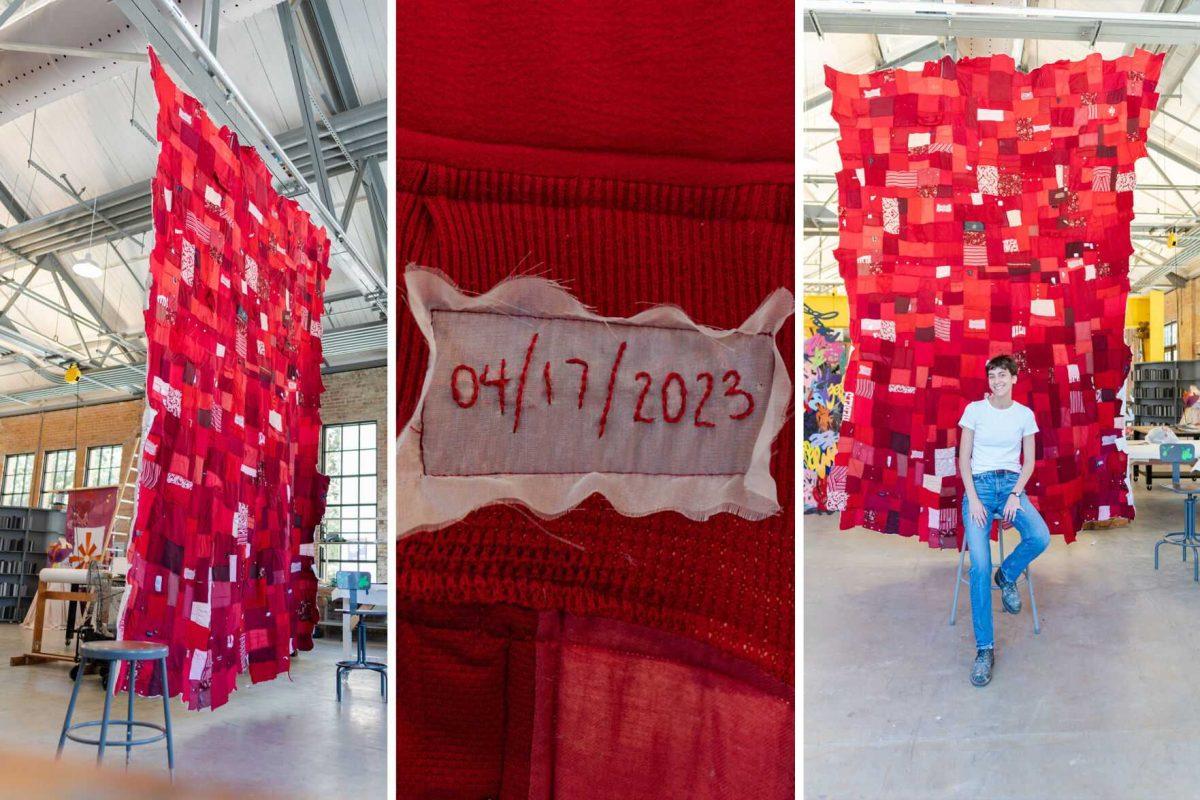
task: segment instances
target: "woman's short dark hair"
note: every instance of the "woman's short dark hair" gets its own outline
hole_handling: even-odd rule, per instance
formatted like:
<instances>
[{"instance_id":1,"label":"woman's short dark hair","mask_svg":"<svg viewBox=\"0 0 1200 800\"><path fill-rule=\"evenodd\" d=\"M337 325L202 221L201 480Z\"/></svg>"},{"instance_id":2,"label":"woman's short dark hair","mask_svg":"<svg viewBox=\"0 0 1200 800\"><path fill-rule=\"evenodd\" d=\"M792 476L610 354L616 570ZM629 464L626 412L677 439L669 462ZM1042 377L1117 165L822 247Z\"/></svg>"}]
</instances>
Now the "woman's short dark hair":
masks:
<instances>
[{"instance_id":1,"label":"woman's short dark hair","mask_svg":"<svg viewBox=\"0 0 1200 800\"><path fill-rule=\"evenodd\" d=\"M991 358L987 363L985 369L985 373L989 373L994 369L1001 368L1005 369L1015 377L1018 373L1018 368L1015 360L1010 356L1006 354L1002 354Z\"/></svg>"}]
</instances>

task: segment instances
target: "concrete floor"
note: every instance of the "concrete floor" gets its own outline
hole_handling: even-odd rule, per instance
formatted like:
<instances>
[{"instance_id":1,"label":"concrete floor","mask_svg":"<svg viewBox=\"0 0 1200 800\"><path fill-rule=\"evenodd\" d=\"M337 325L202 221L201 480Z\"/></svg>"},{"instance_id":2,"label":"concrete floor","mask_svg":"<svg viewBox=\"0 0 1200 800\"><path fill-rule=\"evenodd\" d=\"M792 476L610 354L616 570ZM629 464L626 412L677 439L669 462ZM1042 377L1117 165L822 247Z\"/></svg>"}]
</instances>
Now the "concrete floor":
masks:
<instances>
[{"instance_id":1,"label":"concrete floor","mask_svg":"<svg viewBox=\"0 0 1200 800\"><path fill-rule=\"evenodd\" d=\"M387 707L380 698L378 675L360 670L350 677L340 705L335 701L334 662L341 658L340 640L317 640L315 649L293 659L291 674L253 686L244 678L228 703L215 711L190 712L176 699L172 704L177 781L194 786L214 781L254 792L265 791L280 797L387 797ZM0 633L0 750L16 749L53 757L70 693L69 664L11 667L8 658L25 650L30 636L17 625L3 624ZM97 677L88 677L82 686L75 716L76 720L100 719L104 695ZM159 743L133 749L130 767L166 774L165 746ZM137 699L134 718L161 723L161 699ZM64 755L95 760L95 748L68 741ZM124 749L110 749L105 755L105 770L124 768ZM386 661L386 649L382 643L369 645L369 658ZM120 693L113 705L123 716L127 696Z\"/></svg>"},{"instance_id":2,"label":"concrete floor","mask_svg":"<svg viewBox=\"0 0 1200 800\"><path fill-rule=\"evenodd\" d=\"M947 626L958 552L930 550L919 541L862 530L838 531L835 516L804 517L804 797L836 799L1042 798L1103 800L1200 797L1200 683L1196 678L1200 643L1200 588L1175 549L1164 548L1160 571L1153 570L1153 544L1164 530L1182 529L1183 499L1161 487L1149 493L1139 486L1134 494L1139 517L1130 527L1082 533L1069 547L1058 536L1031 569L1043 630L1035 637L1027 601L1019 617L1003 614L995 597L996 665L992 684L978 689L967 680L975 650L968 599L963 591L957 626Z\"/></svg>"}]
</instances>

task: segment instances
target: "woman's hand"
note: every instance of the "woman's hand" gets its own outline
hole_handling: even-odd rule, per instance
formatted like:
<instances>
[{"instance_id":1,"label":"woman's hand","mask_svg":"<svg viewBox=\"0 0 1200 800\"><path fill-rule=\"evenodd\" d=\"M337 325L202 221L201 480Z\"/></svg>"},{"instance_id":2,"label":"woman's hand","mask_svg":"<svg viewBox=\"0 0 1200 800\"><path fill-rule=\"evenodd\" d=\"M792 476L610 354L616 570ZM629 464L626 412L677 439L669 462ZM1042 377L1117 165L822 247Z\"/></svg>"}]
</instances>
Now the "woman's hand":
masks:
<instances>
[{"instance_id":1,"label":"woman's hand","mask_svg":"<svg viewBox=\"0 0 1200 800\"><path fill-rule=\"evenodd\" d=\"M1014 519L1017 512L1020 508L1020 501L1018 497L1010 494L1003 510L1003 518L1005 522L1011 523Z\"/></svg>"},{"instance_id":2,"label":"woman's hand","mask_svg":"<svg viewBox=\"0 0 1200 800\"><path fill-rule=\"evenodd\" d=\"M968 497L968 512L972 521L978 526L983 527L987 521L984 509L978 498L972 498Z\"/></svg>"}]
</instances>

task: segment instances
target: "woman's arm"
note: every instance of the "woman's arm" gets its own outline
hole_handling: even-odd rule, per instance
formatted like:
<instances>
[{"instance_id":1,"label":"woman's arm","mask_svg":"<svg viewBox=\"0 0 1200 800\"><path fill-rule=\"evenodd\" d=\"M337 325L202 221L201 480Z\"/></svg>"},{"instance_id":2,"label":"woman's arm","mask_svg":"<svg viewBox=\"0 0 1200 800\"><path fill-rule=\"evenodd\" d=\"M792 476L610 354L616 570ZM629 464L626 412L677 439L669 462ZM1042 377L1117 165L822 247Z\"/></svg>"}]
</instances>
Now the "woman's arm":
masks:
<instances>
[{"instance_id":1,"label":"woman's arm","mask_svg":"<svg viewBox=\"0 0 1200 800\"><path fill-rule=\"evenodd\" d=\"M973 448L974 430L963 427L960 444L959 457L960 474L962 478L967 504L966 513L972 517L976 525L982 526L986 524L985 512L976 492L971 471L971 459Z\"/></svg>"},{"instance_id":2,"label":"woman's arm","mask_svg":"<svg viewBox=\"0 0 1200 800\"><path fill-rule=\"evenodd\" d=\"M1035 434L1028 434L1023 437L1023 448L1022 469L1013 490L1014 494L1010 494L1006 501L1003 514L1004 519L1008 522L1012 521L1020 507L1020 500L1016 493L1022 492L1032 475L1035 463Z\"/></svg>"},{"instance_id":3,"label":"woman's arm","mask_svg":"<svg viewBox=\"0 0 1200 800\"><path fill-rule=\"evenodd\" d=\"M971 460L973 449L974 430L963 427L961 431L961 438L959 448L959 471L963 482L965 495L973 508L978 505L978 499L974 485L971 470Z\"/></svg>"},{"instance_id":4,"label":"woman's arm","mask_svg":"<svg viewBox=\"0 0 1200 800\"><path fill-rule=\"evenodd\" d=\"M1023 437L1023 446L1022 469L1019 477L1014 489L1015 492L1021 492L1031 478L1035 464L1035 434L1028 434Z\"/></svg>"}]
</instances>

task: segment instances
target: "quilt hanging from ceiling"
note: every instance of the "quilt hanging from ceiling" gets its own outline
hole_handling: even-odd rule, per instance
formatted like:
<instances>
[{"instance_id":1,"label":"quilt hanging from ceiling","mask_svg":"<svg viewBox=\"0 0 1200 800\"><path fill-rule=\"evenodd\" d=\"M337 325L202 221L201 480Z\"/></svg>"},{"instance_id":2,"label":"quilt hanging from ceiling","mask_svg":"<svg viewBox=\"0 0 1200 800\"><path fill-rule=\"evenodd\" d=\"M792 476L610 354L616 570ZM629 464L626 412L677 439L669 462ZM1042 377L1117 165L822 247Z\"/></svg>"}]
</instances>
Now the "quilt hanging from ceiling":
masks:
<instances>
[{"instance_id":1,"label":"quilt hanging from ceiling","mask_svg":"<svg viewBox=\"0 0 1200 800\"><path fill-rule=\"evenodd\" d=\"M894 69L859 76L826 70L840 136L838 264L850 299L853 352L846 374L845 408L836 464L845 467L847 503L839 525L919 537L934 547L957 544L962 487L957 471L958 420L966 403L986 396L985 362L998 353L1012 353L1021 369L1013 397L1032 408L1040 427L1030 494L1052 531L1072 541L1085 521L1134 515L1126 484L1126 459L1115 444L1122 433L1122 389L1131 354L1123 339L1136 161L1146 154L1146 137L1163 57L1141 51L1109 61L1096 54L1076 62L1056 62L1022 74L1007 55L926 63L918 72Z\"/></svg>"},{"instance_id":2,"label":"quilt hanging from ceiling","mask_svg":"<svg viewBox=\"0 0 1200 800\"><path fill-rule=\"evenodd\" d=\"M178 90L152 53L152 72L158 103L157 134L161 148L153 188L154 246L150 261L149 301L145 316L148 345L147 410L122 638L169 644L168 687L193 709L223 705L236 687L237 674L248 672L253 683L269 680L288 669L292 652L311 649L316 615L313 531L322 516L327 479L317 471L322 379L321 317L330 246L326 235L295 202L275 193L270 173L252 147L240 145L232 132L215 124L198 101ZM158 693L157 672L137 676L141 693Z\"/></svg>"},{"instance_id":3,"label":"quilt hanging from ceiling","mask_svg":"<svg viewBox=\"0 0 1200 800\"><path fill-rule=\"evenodd\" d=\"M819 312L805 305L804 384L804 512L808 513L840 511L846 509L845 479L846 467L835 465L839 430L844 408L843 379L849 351L842 331L828 326L825 321L837 316L837 312Z\"/></svg>"}]
</instances>

